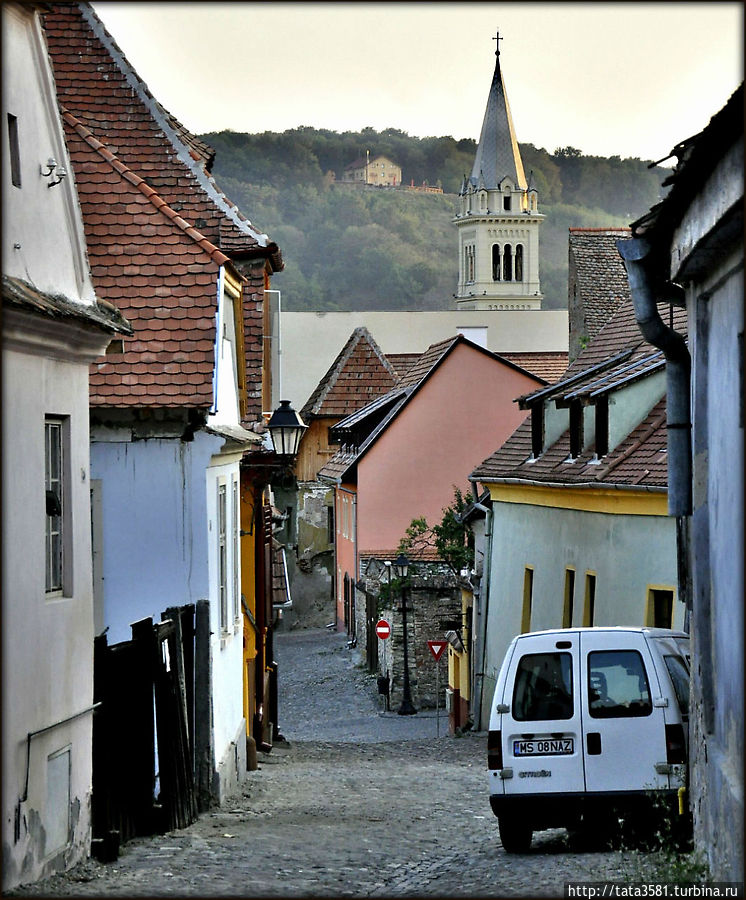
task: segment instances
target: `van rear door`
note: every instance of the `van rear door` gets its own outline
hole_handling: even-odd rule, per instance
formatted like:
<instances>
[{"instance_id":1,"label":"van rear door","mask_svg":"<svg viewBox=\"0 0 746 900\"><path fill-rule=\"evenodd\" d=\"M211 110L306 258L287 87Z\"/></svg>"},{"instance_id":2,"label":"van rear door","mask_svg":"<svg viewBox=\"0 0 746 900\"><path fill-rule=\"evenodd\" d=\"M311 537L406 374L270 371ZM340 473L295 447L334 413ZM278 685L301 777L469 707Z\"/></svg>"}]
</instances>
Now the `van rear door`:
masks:
<instances>
[{"instance_id":1,"label":"van rear door","mask_svg":"<svg viewBox=\"0 0 746 900\"><path fill-rule=\"evenodd\" d=\"M517 641L505 683L501 720L504 775L505 795L568 792L582 792L584 788L580 704L579 632L533 634ZM513 777L505 777L511 769Z\"/></svg>"},{"instance_id":2,"label":"van rear door","mask_svg":"<svg viewBox=\"0 0 746 900\"><path fill-rule=\"evenodd\" d=\"M580 634L581 664L584 668L582 707L584 738L582 750L585 764L586 790L590 792L660 789L670 787L666 770L657 771L655 766L666 762L665 721L661 698L661 688L651 654L642 633L607 631Z\"/></svg>"}]
</instances>

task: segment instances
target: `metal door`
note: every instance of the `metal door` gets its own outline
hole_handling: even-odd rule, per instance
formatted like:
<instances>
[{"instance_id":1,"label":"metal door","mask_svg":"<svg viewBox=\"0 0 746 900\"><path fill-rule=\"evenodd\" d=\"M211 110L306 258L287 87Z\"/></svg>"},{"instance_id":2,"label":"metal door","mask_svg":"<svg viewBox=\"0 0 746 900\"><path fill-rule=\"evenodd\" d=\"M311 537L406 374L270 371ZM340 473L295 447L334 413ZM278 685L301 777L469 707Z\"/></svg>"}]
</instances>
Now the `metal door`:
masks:
<instances>
[{"instance_id":1,"label":"metal door","mask_svg":"<svg viewBox=\"0 0 746 900\"><path fill-rule=\"evenodd\" d=\"M583 669L582 713L584 738L583 749L587 792L624 791L668 788L668 775L659 773L655 766L666 763L665 723L659 682L650 651L642 633L609 631L581 633L581 665Z\"/></svg>"},{"instance_id":2,"label":"metal door","mask_svg":"<svg viewBox=\"0 0 746 900\"><path fill-rule=\"evenodd\" d=\"M582 792L584 788L580 704L579 634L576 630L561 633L537 634L518 641L511 660L503 698L501 723L504 769L512 771L512 776L503 777L505 794L565 793Z\"/></svg>"}]
</instances>

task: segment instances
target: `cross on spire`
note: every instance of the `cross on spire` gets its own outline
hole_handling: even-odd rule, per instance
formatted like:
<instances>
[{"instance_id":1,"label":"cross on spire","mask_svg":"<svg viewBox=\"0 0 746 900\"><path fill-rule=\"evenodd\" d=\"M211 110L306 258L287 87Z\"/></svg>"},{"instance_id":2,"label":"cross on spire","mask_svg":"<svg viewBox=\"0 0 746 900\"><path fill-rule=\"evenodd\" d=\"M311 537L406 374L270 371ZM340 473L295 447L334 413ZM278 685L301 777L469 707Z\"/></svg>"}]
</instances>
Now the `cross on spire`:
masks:
<instances>
[{"instance_id":1,"label":"cross on spire","mask_svg":"<svg viewBox=\"0 0 746 900\"><path fill-rule=\"evenodd\" d=\"M499 47L499 41L504 39L499 36L499 29L496 34L496 37L495 37L491 39L496 41L496 48L495 55L499 57L500 52Z\"/></svg>"}]
</instances>

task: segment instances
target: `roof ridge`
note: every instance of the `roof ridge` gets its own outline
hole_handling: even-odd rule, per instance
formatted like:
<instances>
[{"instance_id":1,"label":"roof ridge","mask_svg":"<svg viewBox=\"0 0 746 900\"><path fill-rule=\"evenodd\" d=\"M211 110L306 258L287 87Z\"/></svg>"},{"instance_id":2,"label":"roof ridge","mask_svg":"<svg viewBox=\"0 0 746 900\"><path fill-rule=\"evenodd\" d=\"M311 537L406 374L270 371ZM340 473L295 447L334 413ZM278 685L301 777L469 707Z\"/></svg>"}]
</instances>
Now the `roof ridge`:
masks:
<instances>
[{"instance_id":1,"label":"roof ridge","mask_svg":"<svg viewBox=\"0 0 746 900\"><path fill-rule=\"evenodd\" d=\"M365 326L358 326L353 330L346 343L328 370L319 382L316 388L302 410L306 415L317 414L330 392L336 385L342 372L360 343L364 340L397 384L400 379L392 365L386 358L370 333Z\"/></svg>"},{"instance_id":2,"label":"roof ridge","mask_svg":"<svg viewBox=\"0 0 746 900\"><path fill-rule=\"evenodd\" d=\"M168 218L207 253L218 266L230 261L229 257L171 208L155 189L150 186L145 179L135 173L113 153L74 115L62 106L61 111L62 117L92 149L98 153L118 173L140 191L158 211Z\"/></svg>"},{"instance_id":3,"label":"roof ridge","mask_svg":"<svg viewBox=\"0 0 746 900\"><path fill-rule=\"evenodd\" d=\"M263 248L268 247L271 242L268 235L258 232L246 217L239 213L236 207L217 186L214 179L194 157L189 146L179 135L172 122L176 122L188 131L153 95L147 85L139 75L88 2L80 1L77 5L94 34L101 42L114 63L124 76L127 82L149 111L154 121L177 152L177 157L190 171L211 200L240 231L254 239Z\"/></svg>"}]
</instances>

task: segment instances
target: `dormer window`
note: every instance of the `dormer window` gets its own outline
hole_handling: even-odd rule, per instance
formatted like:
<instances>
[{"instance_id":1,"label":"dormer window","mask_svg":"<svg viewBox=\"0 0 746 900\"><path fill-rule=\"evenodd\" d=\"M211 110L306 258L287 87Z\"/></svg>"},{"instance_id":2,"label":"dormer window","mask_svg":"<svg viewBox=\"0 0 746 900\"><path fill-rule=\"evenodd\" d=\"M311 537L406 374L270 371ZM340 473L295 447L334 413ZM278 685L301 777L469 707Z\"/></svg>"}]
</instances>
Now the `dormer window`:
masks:
<instances>
[{"instance_id":1,"label":"dormer window","mask_svg":"<svg viewBox=\"0 0 746 900\"><path fill-rule=\"evenodd\" d=\"M583 412L581 402L577 400L573 400L570 404L569 410L570 426L570 456L573 460L580 456L583 448Z\"/></svg>"},{"instance_id":2,"label":"dormer window","mask_svg":"<svg viewBox=\"0 0 746 900\"><path fill-rule=\"evenodd\" d=\"M531 406L531 436L532 456L537 459L543 451L544 431L544 407L542 402L538 402Z\"/></svg>"},{"instance_id":3,"label":"dormer window","mask_svg":"<svg viewBox=\"0 0 746 900\"><path fill-rule=\"evenodd\" d=\"M608 394L598 398L595 407L595 451L598 458L606 455L609 451L609 407Z\"/></svg>"}]
</instances>

